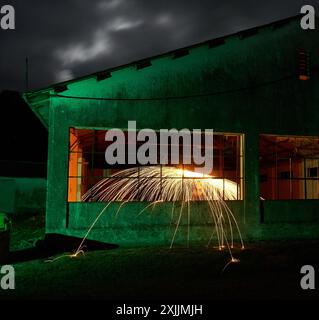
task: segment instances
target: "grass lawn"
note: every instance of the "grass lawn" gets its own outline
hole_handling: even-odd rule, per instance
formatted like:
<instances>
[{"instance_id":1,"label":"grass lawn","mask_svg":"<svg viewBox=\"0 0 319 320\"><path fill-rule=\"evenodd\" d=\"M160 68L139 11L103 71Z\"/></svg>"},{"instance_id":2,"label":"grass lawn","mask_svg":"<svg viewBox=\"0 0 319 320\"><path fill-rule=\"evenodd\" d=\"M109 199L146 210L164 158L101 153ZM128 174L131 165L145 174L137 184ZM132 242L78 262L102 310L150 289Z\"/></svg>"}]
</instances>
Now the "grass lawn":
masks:
<instances>
[{"instance_id":1,"label":"grass lawn","mask_svg":"<svg viewBox=\"0 0 319 320\"><path fill-rule=\"evenodd\" d=\"M171 249L161 247L123 248L88 252L84 255L76 258L64 257L51 263L45 262L45 258L30 257L29 261L15 263L16 279L16 290L6 291L0 290L0 299L71 299L80 298L118 300L134 299L203 299L207 300L268 299L319 299L319 290L303 291L300 287L300 269L302 265L309 264L313 265L319 274L319 256L318 252L319 240L308 241L258 242L248 243L245 250L234 249L234 256L241 261L235 264L231 264L222 272L223 268L229 260L229 255L226 251L220 252L214 248L197 247L185 248L180 247ZM12 250L21 250L33 246L36 239L43 237L43 221L35 222L34 218L29 218L13 224L12 241Z\"/></svg>"}]
</instances>

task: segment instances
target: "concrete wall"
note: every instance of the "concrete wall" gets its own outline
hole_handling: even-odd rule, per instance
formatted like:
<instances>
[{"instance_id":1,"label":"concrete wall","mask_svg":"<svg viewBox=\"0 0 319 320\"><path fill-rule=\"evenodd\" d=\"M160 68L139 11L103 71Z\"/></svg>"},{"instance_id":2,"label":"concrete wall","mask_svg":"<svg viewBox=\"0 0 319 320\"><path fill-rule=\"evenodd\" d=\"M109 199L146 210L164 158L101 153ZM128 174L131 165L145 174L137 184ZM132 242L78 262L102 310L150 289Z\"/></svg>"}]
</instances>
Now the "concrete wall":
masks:
<instances>
[{"instance_id":1,"label":"concrete wall","mask_svg":"<svg viewBox=\"0 0 319 320\"><path fill-rule=\"evenodd\" d=\"M214 220L206 202L192 202L190 205L190 229L188 222L188 210L187 205L179 203L175 203L173 212L171 203L164 203L153 206L148 210L142 211L150 204L145 202L134 202L123 204L119 202L110 204L104 211L107 204L103 203L69 203L69 216L70 218L66 232L70 232L69 234L83 237L86 233L89 226L93 224L97 216L101 215L90 234L90 239L101 240L110 243L118 243L129 246L134 245L160 245L169 246L174 236L175 230L178 223L174 244L182 245L186 245L189 241L193 243L206 244L213 234L216 239ZM238 221L242 225L244 222L243 201L233 201L228 203L230 208L236 208L239 214ZM240 236L234 225L234 239L240 240ZM225 232L230 232L230 229L226 225Z\"/></svg>"},{"instance_id":2,"label":"concrete wall","mask_svg":"<svg viewBox=\"0 0 319 320\"><path fill-rule=\"evenodd\" d=\"M0 177L0 211L3 212L15 214L19 214L32 213L36 214L45 212L46 196L47 187L47 183L46 179L36 178L14 178Z\"/></svg>"},{"instance_id":3,"label":"concrete wall","mask_svg":"<svg viewBox=\"0 0 319 320\"><path fill-rule=\"evenodd\" d=\"M265 225L260 223L259 178L259 134L319 135L319 114L317 110L319 102L319 77L314 73L309 81L299 81L297 76L298 66L297 56L298 48L302 47L312 53L312 66L319 65L318 31L304 31L300 29L299 20L295 20L277 29L270 27L262 29L258 35L246 38L235 36L226 39L226 44L210 49L205 45L191 49L189 55L176 59L169 55L152 60L152 66L141 70L136 70L134 64L114 72L111 78L98 82L94 77L69 84L65 95L76 96L127 98L146 97L181 96L202 93L217 92L213 95L189 99L142 101L101 101L55 98L50 99L48 189L46 231L70 234L83 234L84 229L88 226L104 204L67 204L68 148L69 127L90 128L126 128L128 120L136 120L138 128L176 128L203 129L212 128L217 132L245 133L245 201L235 202L231 205L246 238L293 237L295 233L293 228L300 228L299 224L282 233L280 224L275 224L270 227L266 225L266 221L273 222L281 214L285 217L284 222L300 221L300 215L306 224L316 218L314 211L309 211L307 205L299 205L296 211L293 203L280 202L264 204ZM157 219L150 220L146 215L138 221L141 227L135 225L135 220L130 218L140 209L141 203L130 203L125 209L119 224L124 227L114 230L104 219L105 227L99 236L92 236L101 240L126 244L142 242L147 243L162 243L162 238L168 237L167 233L160 233L157 225L161 220L161 226L168 226L170 221L167 215L172 204L159 204ZM154 230L145 233L139 242L139 235L131 236L128 230L146 227ZM196 206L195 213L204 212L207 204L203 203ZM314 201L311 206L318 209L318 202ZM206 221L203 217L201 225L205 227ZM313 235L319 234L314 230Z\"/></svg>"}]
</instances>

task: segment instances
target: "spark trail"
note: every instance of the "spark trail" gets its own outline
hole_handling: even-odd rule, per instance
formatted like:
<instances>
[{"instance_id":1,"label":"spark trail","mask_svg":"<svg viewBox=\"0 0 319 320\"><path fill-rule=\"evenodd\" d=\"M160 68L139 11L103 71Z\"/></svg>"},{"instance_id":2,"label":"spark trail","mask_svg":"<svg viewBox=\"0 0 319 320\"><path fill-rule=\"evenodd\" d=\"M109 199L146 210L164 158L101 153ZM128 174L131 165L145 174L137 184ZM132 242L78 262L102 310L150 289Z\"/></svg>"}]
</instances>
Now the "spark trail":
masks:
<instances>
[{"instance_id":1,"label":"spark trail","mask_svg":"<svg viewBox=\"0 0 319 320\"><path fill-rule=\"evenodd\" d=\"M84 237L75 255L81 251L84 242L99 219L106 210L111 202L121 201L122 203L116 215L118 214L123 205L131 201L140 201L151 202L140 213L144 212L147 208L152 207L161 202L173 202L172 213L173 218L176 202L181 202L177 223L171 243L171 247L173 246L178 229L180 225L184 206L187 205L188 234L187 238L189 243L191 204L192 201L206 201L208 204L208 209L214 223L214 229L212 233L216 233L219 249L222 250L226 245L231 257L231 262L239 261L233 257L231 249L233 248L234 240L234 233L237 232L243 250L244 245L239 227L235 218L232 212L224 200L236 200L238 192L238 184L232 181L225 179L218 179L211 176L173 167L167 167L149 166L147 167L126 169L118 172L107 178L100 181L90 189L83 195L82 200L87 202L94 201L109 202L106 206L98 215ZM213 236L212 235L208 242L210 243Z\"/></svg>"}]
</instances>

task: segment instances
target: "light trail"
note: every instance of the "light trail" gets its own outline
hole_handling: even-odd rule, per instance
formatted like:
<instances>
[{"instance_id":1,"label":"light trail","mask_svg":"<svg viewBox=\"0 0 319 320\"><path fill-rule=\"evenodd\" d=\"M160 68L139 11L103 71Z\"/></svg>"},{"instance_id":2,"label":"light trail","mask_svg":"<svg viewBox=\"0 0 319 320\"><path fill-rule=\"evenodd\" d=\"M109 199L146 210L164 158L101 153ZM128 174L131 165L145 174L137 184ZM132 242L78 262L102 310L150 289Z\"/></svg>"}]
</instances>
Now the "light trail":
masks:
<instances>
[{"instance_id":1,"label":"light trail","mask_svg":"<svg viewBox=\"0 0 319 320\"><path fill-rule=\"evenodd\" d=\"M170 248L173 247L178 229L180 226L184 208L184 204L187 204L187 242L189 246L190 235L191 214L195 214L191 211L191 201L206 201L214 223L214 229L208 243L209 244L213 237L213 233L216 233L219 249L222 250L226 245L231 257L231 262L238 260L233 258L231 249L234 247L234 235L236 231L241 243L241 248L244 249L244 245L241 233L237 222L232 212L224 200L237 200L238 188L238 184L227 179L219 179L212 176L178 168L165 166L161 168L157 166L146 166L148 167L126 169L118 172L107 178L100 181L85 193L82 198L82 201L91 202L108 202L105 208L99 213L83 239L75 255L81 250L84 242L95 225L107 208L112 202L122 202L116 213L116 217L123 206L129 202L134 201L151 202L137 215L140 215L150 207L154 207L161 202L173 202L172 207L171 216L173 217L176 202L181 202L178 218L171 242Z\"/></svg>"},{"instance_id":2,"label":"light trail","mask_svg":"<svg viewBox=\"0 0 319 320\"><path fill-rule=\"evenodd\" d=\"M215 233L217 238L218 246L220 251L226 247L230 255L230 261L224 266L223 272L231 263L238 263L239 259L234 258L232 252L234 245L234 233L237 233L241 244L241 248L244 249L244 245L241 233L237 222L232 212L224 200L237 200L238 186L235 182L225 179L219 179L211 176L173 167L165 167L161 168L154 166L149 167L125 169L114 174L110 177L100 181L85 193L82 198L82 201L91 202L108 202L105 206L99 213L91 224L77 249L73 254L63 255L54 259L50 259L45 262L54 262L64 257L75 258L80 255L84 255L84 243L96 224L109 207L114 202L121 202L121 203L115 215L117 217L122 207L129 202L134 201L150 202L146 207L139 212L138 217L150 207L154 208L157 204L164 202L172 202L171 217L171 226L173 220L176 203L180 201L180 208L176 225L171 241L170 248L173 247L177 233L181 223L185 204L187 204L187 244L189 247L190 239L190 235L191 213L195 214L191 209L191 205L192 201L205 201L208 205L208 209L214 223L213 229L207 245L208 247L211 242Z\"/></svg>"}]
</instances>

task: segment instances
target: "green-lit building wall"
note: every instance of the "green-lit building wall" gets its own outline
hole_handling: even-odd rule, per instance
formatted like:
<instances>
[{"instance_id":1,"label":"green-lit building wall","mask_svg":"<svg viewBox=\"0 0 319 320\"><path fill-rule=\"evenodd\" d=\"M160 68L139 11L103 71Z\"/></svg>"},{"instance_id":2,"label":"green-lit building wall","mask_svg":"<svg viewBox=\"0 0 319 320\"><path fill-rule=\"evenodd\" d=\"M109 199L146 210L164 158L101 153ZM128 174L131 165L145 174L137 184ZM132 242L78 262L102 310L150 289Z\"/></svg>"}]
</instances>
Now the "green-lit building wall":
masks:
<instances>
[{"instance_id":1,"label":"green-lit building wall","mask_svg":"<svg viewBox=\"0 0 319 320\"><path fill-rule=\"evenodd\" d=\"M0 211L6 213L16 215L28 214L32 213L33 214L43 213L45 211L46 195L46 190L47 182L44 178L0 177Z\"/></svg>"},{"instance_id":2,"label":"green-lit building wall","mask_svg":"<svg viewBox=\"0 0 319 320\"><path fill-rule=\"evenodd\" d=\"M25 94L25 99L49 130L48 187L46 215L46 233L58 233L82 236L105 204L101 203L67 203L68 181L68 148L70 127L103 129L112 128L127 128L128 120L136 120L138 128L212 129L216 132L244 133L244 171L245 179L244 201L228 201L236 217L245 239L255 239L316 237L319 233L319 200L264 201L264 222L260 223L259 158L259 134L266 134L319 136L319 68L319 30L309 31L301 30L298 17L258 28L253 32L244 32L225 37L224 43L210 48L208 42L189 47L189 54L178 58L172 53L150 58L151 66L137 70L135 63L110 70L112 77L99 81L93 75L66 83L68 89L61 94L68 96L131 98L186 96L195 95L191 98L136 101L119 101L85 100L54 97L54 86L49 88ZM120 204L112 204L91 233L90 238L127 245L146 244L166 244L170 242L173 230L169 227L170 221L171 203L158 204L155 209L136 217L145 204L137 202L124 204L119 216L114 216ZM193 203L192 215L191 240L195 242L207 239L208 230L207 203ZM309 81L299 81L298 76L298 48L306 49L311 55L311 76ZM177 243L185 241L187 230L185 219L178 233Z\"/></svg>"}]
</instances>

